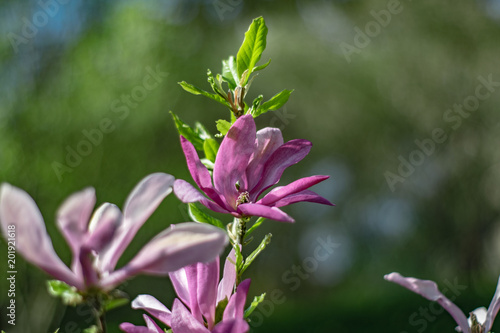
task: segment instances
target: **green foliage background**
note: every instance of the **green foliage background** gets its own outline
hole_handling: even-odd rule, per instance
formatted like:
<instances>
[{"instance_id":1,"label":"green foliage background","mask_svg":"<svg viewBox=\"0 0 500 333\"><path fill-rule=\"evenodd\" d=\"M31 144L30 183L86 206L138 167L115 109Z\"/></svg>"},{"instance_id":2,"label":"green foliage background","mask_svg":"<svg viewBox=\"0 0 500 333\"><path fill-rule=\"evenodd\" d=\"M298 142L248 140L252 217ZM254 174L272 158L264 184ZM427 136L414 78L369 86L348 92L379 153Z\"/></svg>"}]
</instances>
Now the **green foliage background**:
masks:
<instances>
[{"instance_id":1,"label":"green foliage background","mask_svg":"<svg viewBox=\"0 0 500 333\"><path fill-rule=\"evenodd\" d=\"M401 1L402 11L391 16L390 22L347 62L339 44L343 42L353 45L357 27L364 30L367 23L375 20L371 12L386 9L391 0L325 1L235 1L72 1L64 6L15 53L7 34L21 34L25 21L41 10L36 2L7 0L0 2L0 65L0 179L27 190L39 205L58 254L69 263L69 250L53 221L58 205L70 194L87 186L95 186L99 204L108 200L121 206L132 187L147 174L162 171L190 180L169 109L189 123L199 120L215 133L215 119L227 118L227 110L211 100L184 92L177 82L184 80L209 90L205 75L207 68L220 73L221 60L235 54L252 19L262 14L269 29L267 48L262 58L273 62L255 78L251 93L263 93L266 100L282 89L295 89L285 109L260 116L256 125L282 127L285 139L304 138L313 141L312 153L302 162L286 171L281 184L312 174L331 174L332 178L314 189L337 204L333 208L304 203L284 209L297 219L295 226L266 220L261 233L273 232L273 241L246 273L252 279L251 296L275 290L280 301L259 310L264 323L251 332L452 332L456 324L447 314L428 312L429 302L383 280L383 275L396 270L405 275L431 279L446 288L446 279L467 287L455 300L465 312L490 304L500 270L500 149L500 91L496 90L454 130L443 118L446 111L475 93L480 75L500 82L500 4L497 0L457 1ZM45 286L46 275L17 257L17 326L12 330L3 314L8 301L6 279L0 279L0 326L8 332L52 332L59 326L62 332L82 332L77 323L90 319L86 308L65 308L48 296ZM168 197L140 232L122 260L130 259L145 242L170 224L187 220L186 209L173 195ZM448 137L392 192L383 174L387 171L397 173L400 155L406 159L418 148L414 141L430 138L435 128L443 128ZM107 117L114 126L82 161L59 179L54 171L54 162L66 164L67 147L74 149L85 138L83 131L93 130ZM141 293L152 293L170 307L174 296L167 278L138 277L122 287L132 298ZM127 113L112 111L120 99L142 83L149 67L169 74ZM330 238L338 245L332 256L294 283L286 282L294 268L313 256L319 238ZM141 313L125 307L108 314L110 332L118 332L117 325L123 321L142 323ZM7 271L6 260L0 259L0 277ZM0 256L6 258L6 247L2 241Z\"/></svg>"}]
</instances>

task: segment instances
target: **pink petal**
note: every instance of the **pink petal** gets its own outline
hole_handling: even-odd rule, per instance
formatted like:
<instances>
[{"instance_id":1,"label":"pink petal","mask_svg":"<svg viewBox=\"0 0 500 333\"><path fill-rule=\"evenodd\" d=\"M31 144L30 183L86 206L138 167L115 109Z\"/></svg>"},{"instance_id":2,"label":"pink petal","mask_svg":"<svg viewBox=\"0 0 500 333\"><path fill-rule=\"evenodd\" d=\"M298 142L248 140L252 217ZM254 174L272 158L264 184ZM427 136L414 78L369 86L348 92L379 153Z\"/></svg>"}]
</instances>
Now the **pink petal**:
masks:
<instances>
[{"instance_id":1,"label":"pink petal","mask_svg":"<svg viewBox=\"0 0 500 333\"><path fill-rule=\"evenodd\" d=\"M429 280L422 280L410 277L404 277L397 273L392 273L384 276L384 278L388 281L396 283L420 295L429 300L438 302L454 319L464 333L470 333L470 328L468 324L467 319L463 312L445 296L439 291L436 283Z\"/></svg>"},{"instance_id":2,"label":"pink petal","mask_svg":"<svg viewBox=\"0 0 500 333\"><path fill-rule=\"evenodd\" d=\"M108 203L103 203L96 211L93 216L89 225L89 234L84 245L98 253L104 248L111 243L116 231L122 220L122 213L116 205Z\"/></svg>"},{"instance_id":3,"label":"pink petal","mask_svg":"<svg viewBox=\"0 0 500 333\"><path fill-rule=\"evenodd\" d=\"M231 320L225 320L216 325L212 331L212 333L244 333L248 332L250 328L247 322L243 319L235 319Z\"/></svg>"},{"instance_id":4,"label":"pink petal","mask_svg":"<svg viewBox=\"0 0 500 333\"><path fill-rule=\"evenodd\" d=\"M256 134L256 138L257 146L255 151L251 158L248 166L246 170L246 173L248 181L248 188L251 189L256 185L261 178L264 165L275 150L284 144L281 132L278 128L272 128L268 127L260 130Z\"/></svg>"},{"instance_id":5,"label":"pink petal","mask_svg":"<svg viewBox=\"0 0 500 333\"><path fill-rule=\"evenodd\" d=\"M174 177L170 175L162 173L156 173L148 176L141 180L128 197L125 204L123 221L118 229L114 238L111 244L100 257L100 262L99 267L102 272L108 272L114 269L118 260L132 240L139 229L155 210L166 196L171 193L174 181Z\"/></svg>"},{"instance_id":6,"label":"pink petal","mask_svg":"<svg viewBox=\"0 0 500 333\"><path fill-rule=\"evenodd\" d=\"M307 189L312 186L329 178L329 176L310 176L295 181L285 186L275 188L272 190L260 200L257 202L264 205L271 205L287 196L300 192Z\"/></svg>"},{"instance_id":7,"label":"pink petal","mask_svg":"<svg viewBox=\"0 0 500 333\"><path fill-rule=\"evenodd\" d=\"M179 199L184 203L201 202L205 206L210 209L216 212L225 213L230 213L224 208L226 205L222 206L222 207L218 204L207 199L197 190L189 183L181 179L176 179L174 183L174 192Z\"/></svg>"},{"instance_id":8,"label":"pink petal","mask_svg":"<svg viewBox=\"0 0 500 333\"><path fill-rule=\"evenodd\" d=\"M242 204L238 206L238 210L244 215L249 216L256 216L263 217L274 220L284 222L294 222L294 219L279 209L280 208L266 206L264 205L253 203L245 203L247 204Z\"/></svg>"},{"instance_id":9,"label":"pink petal","mask_svg":"<svg viewBox=\"0 0 500 333\"><path fill-rule=\"evenodd\" d=\"M175 298L172 313L172 328L173 332L186 333L211 333L202 323L198 322L178 299Z\"/></svg>"},{"instance_id":10,"label":"pink petal","mask_svg":"<svg viewBox=\"0 0 500 333\"><path fill-rule=\"evenodd\" d=\"M171 311L164 305L154 297L150 295L138 295L133 301L131 305L132 309L141 309L146 311L153 316L165 324L170 327L171 325Z\"/></svg>"},{"instance_id":11,"label":"pink petal","mask_svg":"<svg viewBox=\"0 0 500 333\"><path fill-rule=\"evenodd\" d=\"M236 269L235 264L236 262L235 251L236 250L232 249L225 261L223 276L219 284L218 288L217 303L225 299L229 300L233 292L236 279Z\"/></svg>"},{"instance_id":12,"label":"pink petal","mask_svg":"<svg viewBox=\"0 0 500 333\"><path fill-rule=\"evenodd\" d=\"M164 333L164 331L148 316L144 314L143 317L150 332L155 333Z\"/></svg>"},{"instance_id":13,"label":"pink petal","mask_svg":"<svg viewBox=\"0 0 500 333\"><path fill-rule=\"evenodd\" d=\"M123 331L127 333L164 333L164 332L151 318L146 315L143 315L145 322L146 320L147 327L141 326L136 326L130 323L124 323L120 324L119 328Z\"/></svg>"},{"instance_id":14,"label":"pink petal","mask_svg":"<svg viewBox=\"0 0 500 333\"><path fill-rule=\"evenodd\" d=\"M81 277L77 277L60 259L55 252L50 239L46 231L44 222L41 213L33 200L25 191L3 182L0 188L0 220L2 229L5 239L9 242L11 238L15 242L16 250L19 253L28 261L37 266L57 279L65 282L79 289L83 289L83 282ZM15 228L15 236L12 232L13 227Z\"/></svg>"},{"instance_id":15,"label":"pink petal","mask_svg":"<svg viewBox=\"0 0 500 333\"><path fill-rule=\"evenodd\" d=\"M126 333L152 333L149 329L148 327L142 326L137 326L133 324L126 322L123 323L119 325L120 330L121 330Z\"/></svg>"},{"instance_id":16,"label":"pink petal","mask_svg":"<svg viewBox=\"0 0 500 333\"><path fill-rule=\"evenodd\" d=\"M227 203L233 208L236 208L236 200L238 196L238 190L235 183L239 183L240 191L247 191L248 187L246 175L245 171L248 165L250 159L256 148L256 127L252 115L244 115L239 118L231 127L222 142L216 157L213 174L215 189L225 198Z\"/></svg>"},{"instance_id":17,"label":"pink petal","mask_svg":"<svg viewBox=\"0 0 500 333\"><path fill-rule=\"evenodd\" d=\"M188 140L181 136L181 143L186 159L188 168L194 181L203 192L220 206L225 208L227 205L225 199L221 198L220 194L213 188L212 181L210 174L208 170L201 162L195 148Z\"/></svg>"},{"instance_id":18,"label":"pink petal","mask_svg":"<svg viewBox=\"0 0 500 333\"><path fill-rule=\"evenodd\" d=\"M251 281L250 279L246 279L239 284L236 290L236 292L231 298L228 303L223 315L223 320L232 319L243 319L244 315L244 309L248 292L250 285Z\"/></svg>"},{"instance_id":19,"label":"pink petal","mask_svg":"<svg viewBox=\"0 0 500 333\"><path fill-rule=\"evenodd\" d=\"M322 204L327 205L334 206L330 201L312 191L309 190L305 190L300 192L289 195L277 201L272 205L275 207L281 207L289 205L294 203L301 202L310 202Z\"/></svg>"},{"instance_id":20,"label":"pink petal","mask_svg":"<svg viewBox=\"0 0 500 333\"><path fill-rule=\"evenodd\" d=\"M500 276L499 278L496 290L488 309L486 319L484 324L485 330L485 332L489 332L491 330L494 320L500 309Z\"/></svg>"},{"instance_id":21,"label":"pink petal","mask_svg":"<svg viewBox=\"0 0 500 333\"><path fill-rule=\"evenodd\" d=\"M220 254L226 245L228 241L226 234L222 229L206 224L191 222L177 224L174 228L168 228L144 246L136 256L123 268L110 274L109 277L103 279L102 286L109 288L118 284L130 277L137 274L142 273L158 275L165 275L170 272L176 271L182 267L198 262L207 262L212 260Z\"/></svg>"},{"instance_id":22,"label":"pink petal","mask_svg":"<svg viewBox=\"0 0 500 333\"><path fill-rule=\"evenodd\" d=\"M217 288L219 281L219 256L215 260L207 264L201 263L197 263L197 300L200 309L207 322L209 328L213 327L215 319L215 313L217 297Z\"/></svg>"},{"instance_id":23,"label":"pink petal","mask_svg":"<svg viewBox=\"0 0 500 333\"><path fill-rule=\"evenodd\" d=\"M80 248L87 234L90 217L96 201L94 189L89 187L68 197L59 208L57 214L57 225L59 229L64 236L73 254L72 270L76 272L80 272L79 261L78 262Z\"/></svg>"},{"instance_id":24,"label":"pink petal","mask_svg":"<svg viewBox=\"0 0 500 333\"><path fill-rule=\"evenodd\" d=\"M254 202L261 193L271 186L277 183L281 177L285 169L292 165L297 163L303 159L309 152L312 145L309 141L301 139L294 140L291 140L280 147L270 156L265 165L262 174L262 176L259 182L255 187L251 189L251 198Z\"/></svg>"},{"instance_id":25,"label":"pink petal","mask_svg":"<svg viewBox=\"0 0 500 333\"><path fill-rule=\"evenodd\" d=\"M176 179L174 183L174 192L178 199L184 203L188 203L197 202L201 200L205 199L205 197L189 183L187 181L180 179Z\"/></svg>"}]
</instances>

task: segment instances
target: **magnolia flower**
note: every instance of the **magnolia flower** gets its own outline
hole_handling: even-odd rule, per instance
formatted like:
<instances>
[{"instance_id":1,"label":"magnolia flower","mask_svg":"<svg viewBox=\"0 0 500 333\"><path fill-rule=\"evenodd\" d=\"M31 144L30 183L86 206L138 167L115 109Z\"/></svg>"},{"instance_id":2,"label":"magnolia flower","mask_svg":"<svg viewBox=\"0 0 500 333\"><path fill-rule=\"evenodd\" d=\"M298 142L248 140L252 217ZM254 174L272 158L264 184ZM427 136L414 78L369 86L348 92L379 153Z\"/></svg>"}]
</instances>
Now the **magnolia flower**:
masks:
<instances>
[{"instance_id":1,"label":"magnolia flower","mask_svg":"<svg viewBox=\"0 0 500 333\"><path fill-rule=\"evenodd\" d=\"M397 273L392 273L384 276L385 280L396 283L418 294L431 301L436 301L451 315L458 325L457 330L466 333L486 333L490 332L495 318L500 308L500 277L499 279L495 293L487 311L484 307L478 308L472 312L468 320L465 314L453 303L439 291L436 283L429 280L422 280L410 277L404 277Z\"/></svg>"},{"instance_id":2,"label":"magnolia flower","mask_svg":"<svg viewBox=\"0 0 500 333\"><path fill-rule=\"evenodd\" d=\"M123 214L115 205L108 203L102 205L91 215L96 200L94 188L87 188L70 196L60 207L57 213L57 225L65 238L72 252L72 260L71 269L64 264L54 251L51 240L46 231L42 216L34 201L25 191L5 183L0 186L0 224L5 238L15 228L16 249L25 259L54 277L80 290L85 290L91 287L109 290L130 277L141 273L159 275L164 275L188 264L200 261L209 261L220 254L227 242L227 238L224 232L216 227L192 222L177 225L175 229L168 228L146 244L130 262L121 268L115 269L117 262L139 229L162 201L172 190L174 179L171 175L160 173L148 175L139 183L127 198Z\"/></svg>"},{"instance_id":3,"label":"magnolia flower","mask_svg":"<svg viewBox=\"0 0 500 333\"><path fill-rule=\"evenodd\" d=\"M224 275L219 284L219 258L208 264L196 263L169 274L178 298L174 300L172 312L155 298L149 295L139 295L132 303L133 309L142 309L168 326L172 328L173 333L243 333L248 332L249 326L244 317L244 307L250 283L250 279L245 280L239 284L234 295L233 291L236 277L234 249L226 261L224 268ZM154 332L151 318L144 316L148 327L135 326L129 323L121 323L120 328L127 333ZM221 321L217 323L216 312L217 307L224 309Z\"/></svg>"},{"instance_id":4,"label":"magnolia flower","mask_svg":"<svg viewBox=\"0 0 500 333\"><path fill-rule=\"evenodd\" d=\"M281 131L276 128L265 128L256 132L256 125L251 115L245 115L236 120L224 138L217 154L213 171L213 185L209 171L201 162L194 147L188 140L181 136L181 143L187 162L189 170L196 184L211 200L206 198L187 182L182 180L175 180L174 191L181 201L186 203L198 201L213 211L224 213L229 213L236 217L258 216L285 222L294 222L293 218L282 211L280 207L303 201L332 205L328 200L307 189L312 186L329 178L329 176L313 176L300 179L289 184L272 190L261 199L258 198L263 192L278 182L286 168L301 161L309 152L312 145L310 141L299 139L283 143Z\"/></svg>"}]
</instances>

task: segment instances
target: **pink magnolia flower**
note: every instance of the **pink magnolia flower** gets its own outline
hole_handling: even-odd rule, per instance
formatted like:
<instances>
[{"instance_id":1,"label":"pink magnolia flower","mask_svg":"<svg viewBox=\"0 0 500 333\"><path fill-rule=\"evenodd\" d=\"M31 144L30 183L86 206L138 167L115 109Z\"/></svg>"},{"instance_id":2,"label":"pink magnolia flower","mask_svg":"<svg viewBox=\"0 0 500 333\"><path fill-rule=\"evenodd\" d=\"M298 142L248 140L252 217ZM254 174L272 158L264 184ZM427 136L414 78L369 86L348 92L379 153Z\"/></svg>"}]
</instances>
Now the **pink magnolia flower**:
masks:
<instances>
[{"instance_id":1,"label":"pink magnolia flower","mask_svg":"<svg viewBox=\"0 0 500 333\"><path fill-rule=\"evenodd\" d=\"M385 280L396 283L418 294L431 301L437 302L451 315L458 325L457 330L466 333L488 333L491 329L495 318L500 308L500 277L499 279L495 293L487 311L484 307L478 308L471 313L471 318L467 319L466 315L453 303L443 294L439 291L436 283L429 280L422 280L411 277L406 277L402 276L398 273L392 273L384 276Z\"/></svg>"},{"instance_id":2,"label":"pink magnolia flower","mask_svg":"<svg viewBox=\"0 0 500 333\"><path fill-rule=\"evenodd\" d=\"M142 309L168 326L172 328L173 333L247 333L250 327L244 318L244 307L250 283L250 279L245 280L239 284L234 295L233 291L236 279L235 258L233 249L225 264L223 277L219 284L219 258L208 264L199 263L187 266L169 274L178 297L174 300L172 312L155 298L149 295L139 295L132 303L133 309ZM146 332L151 332L144 329L149 329L155 333L150 322L151 318L144 316L148 327L135 326L129 323L123 323L119 326L125 333ZM223 313L222 320L216 323L216 308L224 300L228 301Z\"/></svg>"},{"instance_id":3,"label":"pink magnolia flower","mask_svg":"<svg viewBox=\"0 0 500 333\"><path fill-rule=\"evenodd\" d=\"M54 251L51 240L46 231L42 216L34 201L25 191L5 183L0 186L0 223L5 238L15 228L16 249L25 259L59 280L82 290L92 287L109 290L130 277L141 273L148 274L165 275L193 262L208 261L219 255L227 243L227 236L219 228L197 223L185 223L177 225L175 229L169 228L164 231L147 243L129 263L119 269L115 269L117 262L139 229L162 201L172 190L174 179L171 175L160 173L148 175L139 183L127 198L123 214L114 204L104 203L91 215L96 200L94 188L87 188L70 196L60 207L57 214L57 225L67 241L72 253L71 269L64 264Z\"/></svg>"},{"instance_id":4,"label":"pink magnolia flower","mask_svg":"<svg viewBox=\"0 0 500 333\"><path fill-rule=\"evenodd\" d=\"M181 136L181 143L187 162L189 170L196 184L211 200L206 198L187 182L182 180L175 180L174 191L181 201L186 203L198 201L213 211L224 213L229 213L236 217L258 216L285 222L294 222L293 218L282 211L280 207L303 201L332 205L328 200L307 189L312 186L329 178L329 176L313 176L300 179L285 186L275 188L259 200L259 196L266 190L277 183L286 168L301 161L309 152L312 145L310 141L299 139L283 143L281 131L276 128L265 128L256 132L256 125L251 115L245 115L236 120L224 138L217 154L213 171L213 185L209 171L201 162L194 147L188 140Z\"/></svg>"}]
</instances>

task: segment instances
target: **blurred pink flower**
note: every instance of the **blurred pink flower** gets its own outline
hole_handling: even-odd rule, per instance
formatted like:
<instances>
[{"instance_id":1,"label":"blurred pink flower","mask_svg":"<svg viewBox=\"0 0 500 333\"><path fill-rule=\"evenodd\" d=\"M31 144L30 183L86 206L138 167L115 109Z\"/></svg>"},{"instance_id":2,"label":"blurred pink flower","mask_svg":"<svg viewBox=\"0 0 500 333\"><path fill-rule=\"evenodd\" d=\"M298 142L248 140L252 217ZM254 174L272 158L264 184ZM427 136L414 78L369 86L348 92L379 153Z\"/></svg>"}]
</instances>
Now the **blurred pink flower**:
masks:
<instances>
[{"instance_id":1,"label":"blurred pink flower","mask_svg":"<svg viewBox=\"0 0 500 333\"><path fill-rule=\"evenodd\" d=\"M174 190L179 199L185 203L198 201L213 211L224 213L229 213L236 217L258 216L285 222L294 222L293 218L282 211L280 207L303 201L332 205L328 200L307 189L312 186L329 178L329 176L313 176L300 179L285 186L275 188L259 200L259 196L266 190L278 182L286 168L301 161L309 152L312 145L310 141L299 139L283 143L281 131L276 128L265 128L256 132L256 125L251 115L245 115L236 120L224 138L216 157L213 173L213 185L209 171L201 162L193 145L181 135L181 143L187 162L189 170L196 184L211 200L207 199L190 184L182 180L176 180Z\"/></svg>"},{"instance_id":2,"label":"blurred pink flower","mask_svg":"<svg viewBox=\"0 0 500 333\"><path fill-rule=\"evenodd\" d=\"M484 307L478 308L472 312L477 320L478 327L472 328L473 324L471 318L467 319L465 314L443 294L439 291L436 283L429 280L422 280L411 277L404 277L398 273L392 273L384 276L385 280L396 283L418 294L431 301L437 302L451 315L458 325L457 330L466 333L477 333L475 332L485 333L490 332L495 318L500 308L500 277L498 282L496 291L487 311Z\"/></svg>"},{"instance_id":3,"label":"blurred pink flower","mask_svg":"<svg viewBox=\"0 0 500 333\"><path fill-rule=\"evenodd\" d=\"M187 266L169 274L178 297L174 300L172 312L155 298L149 295L139 295L132 303L133 309L143 309L172 329L173 333L247 333L250 327L244 318L244 307L250 283L250 279L245 280L239 284L234 295L233 292L236 278L234 249L225 261L223 279L219 282L219 258L207 264L199 263ZM146 328L127 323L123 323L119 327L126 333L142 332ZM223 313L222 320L216 323L216 308L224 300L228 301Z\"/></svg>"},{"instance_id":4,"label":"blurred pink flower","mask_svg":"<svg viewBox=\"0 0 500 333\"><path fill-rule=\"evenodd\" d=\"M122 268L115 269L117 262L139 229L167 195L172 192L173 176L157 172L148 176L139 183L127 198L123 215L116 205L104 203L91 215L96 200L94 188L87 188L70 196L60 207L57 214L57 225L65 238L72 252L72 260L71 269L64 264L54 251L51 240L46 231L42 216L34 201L25 191L5 183L0 186L0 223L5 238L15 225L16 249L25 259L54 277L80 290L96 287L108 291L130 277L139 274L165 275L186 265L200 261L207 262L218 256L227 243L227 237L223 231L209 225L194 223L184 223L167 229L147 243L131 261Z\"/></svg>"}]
</instances>

